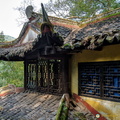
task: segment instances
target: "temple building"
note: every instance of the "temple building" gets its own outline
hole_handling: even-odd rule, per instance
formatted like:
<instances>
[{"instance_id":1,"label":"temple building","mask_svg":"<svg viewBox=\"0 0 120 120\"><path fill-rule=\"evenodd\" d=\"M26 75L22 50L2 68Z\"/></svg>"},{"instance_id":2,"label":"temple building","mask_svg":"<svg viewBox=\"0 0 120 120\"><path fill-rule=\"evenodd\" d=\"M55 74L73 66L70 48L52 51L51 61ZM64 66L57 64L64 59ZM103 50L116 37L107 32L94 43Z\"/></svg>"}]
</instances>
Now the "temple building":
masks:
<instances>
[{"instance_id":1,"label":"temple building","mask_svg":"<svg viewBox=\"0 0 120 120\"><path fill-rule=\"evenodd\" d=\"M102 116L109 120L119 120L120 118L119 111L120 113L120 49L120 9L114 10L100 16L97 16L91 20L90 19L83 22L76 22L71 20L48 16L42 4L43 14L35 13L32 6L28 6L26 9L26 13L28 20L24 25L20 33L19 37L15 40L10 42L4 43L0 43L0 60L11 61L24 61L24 88L27 90L36 91L41 93L54 94L61 94L68 93L73 96L76 101L84 101L89 110L94 109L102 115L97 116L98 120L103 120ZM93 112L94 116L97 113Z\"/></svg>"}]
</instances>

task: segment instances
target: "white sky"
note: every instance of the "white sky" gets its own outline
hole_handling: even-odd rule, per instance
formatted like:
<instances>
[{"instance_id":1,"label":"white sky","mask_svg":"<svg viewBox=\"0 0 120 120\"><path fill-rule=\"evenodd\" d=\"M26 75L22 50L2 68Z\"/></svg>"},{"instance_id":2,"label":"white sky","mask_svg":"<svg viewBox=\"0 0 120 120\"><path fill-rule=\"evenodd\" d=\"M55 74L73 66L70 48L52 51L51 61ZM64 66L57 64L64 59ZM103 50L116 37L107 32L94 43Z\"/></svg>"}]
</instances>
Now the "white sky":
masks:
<instances>
[{"instance_id":1,"label":"white sky","mask_svg":"<svg viewBox=\"0 0 120 120\"><path fill-rule=\"evenodd\" d=\"M19 11L13 9L19 6L23 0L0 0L0 32L3 31L4 33L4 35L9 35L16 38L18 37L20 32L22 28L22 24L20 27L18 24L17 20L20 16ZM50 0L43 0L45 1L41 0L34 0L34 5L39 7L36 8L39 10L41 6L40 4L42 3L46 3Z\"/></svg>"}]
</instances>

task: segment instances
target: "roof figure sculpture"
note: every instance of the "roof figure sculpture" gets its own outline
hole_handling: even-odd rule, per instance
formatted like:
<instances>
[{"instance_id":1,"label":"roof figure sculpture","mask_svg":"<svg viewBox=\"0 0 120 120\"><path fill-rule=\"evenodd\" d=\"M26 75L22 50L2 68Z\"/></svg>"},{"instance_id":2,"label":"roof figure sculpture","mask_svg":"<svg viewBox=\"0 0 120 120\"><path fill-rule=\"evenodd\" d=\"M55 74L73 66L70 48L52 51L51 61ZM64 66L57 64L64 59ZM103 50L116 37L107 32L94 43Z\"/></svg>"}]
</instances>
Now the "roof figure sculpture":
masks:
<instances>
[{"instance_id":1,"label":"roof figure sculpture","mask_svg":"<svg viewBox=\"0 0 120 120\"><path fill-rule=\"evenodd\" d=\"M25 11L27 17L29 20L32 16L33 10L33 5L32 7L31 5L27 7Z\"/></svg>"}]
</instances>

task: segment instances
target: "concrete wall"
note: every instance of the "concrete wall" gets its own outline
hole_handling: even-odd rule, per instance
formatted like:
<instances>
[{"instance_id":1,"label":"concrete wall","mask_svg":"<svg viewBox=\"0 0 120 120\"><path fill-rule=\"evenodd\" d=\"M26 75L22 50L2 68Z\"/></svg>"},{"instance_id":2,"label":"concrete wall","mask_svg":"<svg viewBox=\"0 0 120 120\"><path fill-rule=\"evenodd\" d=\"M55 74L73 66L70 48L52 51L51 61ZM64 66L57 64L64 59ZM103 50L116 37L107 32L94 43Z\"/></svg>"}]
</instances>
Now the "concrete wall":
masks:
<instances>
[{"instance_id":1,"label":"concrete wall","mask_svg":"<svg viewBox=\"0 0 120 120\"><path fill-rule=\"evenodd\" d=\"M83 53L77 53L72 56L70 67L71 74L70 79L71 77L71 92L74 93L78 94L78 63L85 62L94 62L111 61L120 61L120 45L118 44L119 45L114 45L106 46L102 49L104 50L99 51L85 50L81 52ZM120 102L115 102L103 100L93 98L85 97L84 97L80 96L88 103L99 112L105 117L109 120L120 120Z\"/></svg>"}]
</instances>

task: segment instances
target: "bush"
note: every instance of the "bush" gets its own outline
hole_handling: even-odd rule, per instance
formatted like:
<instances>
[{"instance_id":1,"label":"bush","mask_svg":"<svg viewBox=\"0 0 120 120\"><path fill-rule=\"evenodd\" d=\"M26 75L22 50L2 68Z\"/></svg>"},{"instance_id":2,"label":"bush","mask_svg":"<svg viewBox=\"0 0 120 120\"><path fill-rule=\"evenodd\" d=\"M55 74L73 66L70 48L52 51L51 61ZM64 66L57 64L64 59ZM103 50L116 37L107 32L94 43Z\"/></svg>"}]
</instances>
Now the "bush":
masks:
<instances>
[{"instance_id":1,"label":"bush","mask_svg":"<svg viewBox=\"0 0 120 120\"><path fill-rule=\"evenodd\" d=\"M23 87L23 82L24 84L23 80L24 82L24 69L23 62L12 62L4 61L0 61L0 87L3 86L7 85L8 84L13 84L17 86L18 87Z\"/></svg>"}]
</instances>

